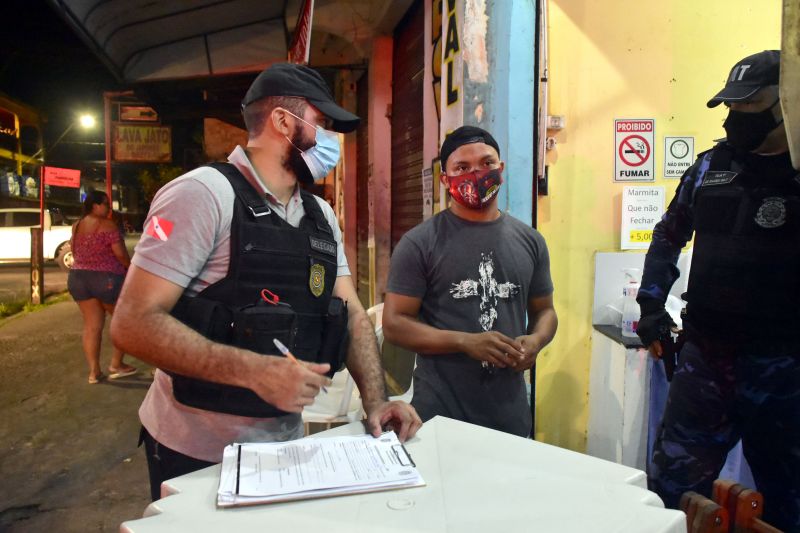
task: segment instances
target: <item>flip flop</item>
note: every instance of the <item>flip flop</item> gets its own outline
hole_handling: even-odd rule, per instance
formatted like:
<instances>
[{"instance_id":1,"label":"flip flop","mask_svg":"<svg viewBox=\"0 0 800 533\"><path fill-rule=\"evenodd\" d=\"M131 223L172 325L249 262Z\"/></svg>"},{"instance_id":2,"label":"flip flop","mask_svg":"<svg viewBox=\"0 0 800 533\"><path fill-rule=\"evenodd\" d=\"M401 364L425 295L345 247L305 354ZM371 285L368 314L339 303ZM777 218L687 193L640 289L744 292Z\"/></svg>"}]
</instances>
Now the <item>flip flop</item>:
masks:
<instances>
[{"instance_id":1,"label":"flip flop","mask_svg":"<svg viewBox=\"0 0 800 533\"><path fill-rule=\"evenodd\" d=\"M134 367L124 367L124 368L116 370L109 368L110 376L109 374L109 379L117 379L137 374L138 373L138 369Z\"/></svg>"},{"instance_id":2,"label":"flip flop","mask_svg":"<svg viewBox=\"0 0 800 533\"><path fill-rule=\"evenodd\" d=\"M105 378L105 375L101 372L94 376L90 376L88 379L88 384L97 384Z\"/></svg>"}]
</instances>

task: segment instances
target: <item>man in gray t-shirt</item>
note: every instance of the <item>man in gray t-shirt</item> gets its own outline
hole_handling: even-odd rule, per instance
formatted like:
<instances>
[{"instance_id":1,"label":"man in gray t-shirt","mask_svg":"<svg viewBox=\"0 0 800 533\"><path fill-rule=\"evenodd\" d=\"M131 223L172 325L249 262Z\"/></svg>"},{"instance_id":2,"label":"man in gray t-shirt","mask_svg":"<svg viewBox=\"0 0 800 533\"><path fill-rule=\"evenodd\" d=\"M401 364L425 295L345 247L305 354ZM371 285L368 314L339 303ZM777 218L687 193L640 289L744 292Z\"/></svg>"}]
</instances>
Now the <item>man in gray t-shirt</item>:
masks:
<instances>
[{"instance_id":1,"label":"man in gray t-shirt","mask_svg":"<svg viewBox=\"0 0 800 533\"><path fill-rule=\"evenodd\" d=\"M531 435L531 416L522 372L532 367L539 351L552 340L558 325L553 303L548 251L543 237L537 231L497 209L497 193L501 184L504 164L500 159L498 144L489 133L479 128L464 126L450 133L441 148L442 180L453 200L451 207L408 232L393 251L383 315L384 334L389 341L418 353L412 404L424 421L440 415L523 436Z\"/></svg>"}]
</instances>

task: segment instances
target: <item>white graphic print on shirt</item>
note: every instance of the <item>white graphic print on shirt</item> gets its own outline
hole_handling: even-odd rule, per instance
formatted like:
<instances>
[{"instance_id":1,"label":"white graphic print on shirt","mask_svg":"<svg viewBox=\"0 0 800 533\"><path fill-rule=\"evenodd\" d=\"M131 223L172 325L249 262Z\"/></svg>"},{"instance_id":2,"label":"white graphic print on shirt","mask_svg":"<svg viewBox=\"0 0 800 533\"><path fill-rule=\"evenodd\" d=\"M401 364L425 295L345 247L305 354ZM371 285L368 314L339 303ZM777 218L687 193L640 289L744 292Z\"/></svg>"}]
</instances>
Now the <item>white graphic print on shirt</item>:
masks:
<instances>
[{"instance_id":1,"label":"white graphic print on shirt","mask_svg":"<svg viewBox=\"0 0 800 533\"><path fill-rule=\"evenodd\" d=\"M451 285L450 293L454 299L463 299L479 295L481 299L480 306L481 313L479 319L480 326L485 331L490 331L497 317L497 310L498 298L508 299L516 295L521 287L510 282L500 283L494 278L494 268L493 251L487 254L481 253L481 261L478 266L479 280L467 279Z\"/></svg>"}]
</instances>

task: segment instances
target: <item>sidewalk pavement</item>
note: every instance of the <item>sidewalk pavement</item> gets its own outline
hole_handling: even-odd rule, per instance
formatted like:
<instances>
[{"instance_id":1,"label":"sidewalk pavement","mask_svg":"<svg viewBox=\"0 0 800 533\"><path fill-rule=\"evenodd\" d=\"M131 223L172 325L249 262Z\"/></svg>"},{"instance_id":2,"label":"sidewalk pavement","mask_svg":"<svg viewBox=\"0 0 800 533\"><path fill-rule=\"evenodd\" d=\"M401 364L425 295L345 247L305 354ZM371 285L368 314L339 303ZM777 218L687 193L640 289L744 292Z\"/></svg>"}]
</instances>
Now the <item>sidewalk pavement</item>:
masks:
<instances>
[{"instance_id":1,"label":"sidewalk pavement","mask_svg":"<svg viewBox=\"0 0 800 533\"><path fill-rule=\"evenodd\" d=\"M151 368L127 355L125 361L140 368L138 375L93 385L87 383L88 370L81 347L82 320L77 305L70 299L39 310L0 321L0 442L4 443L0 451L0 531L9 533L37 531L117 532L121 522L141 517L149 501L147 467L143 449L137 447L139 424L137 411L151 380ZM111 351L107 325L104 335L101 363L106 375Z\"/></svg>"}]
</instances>

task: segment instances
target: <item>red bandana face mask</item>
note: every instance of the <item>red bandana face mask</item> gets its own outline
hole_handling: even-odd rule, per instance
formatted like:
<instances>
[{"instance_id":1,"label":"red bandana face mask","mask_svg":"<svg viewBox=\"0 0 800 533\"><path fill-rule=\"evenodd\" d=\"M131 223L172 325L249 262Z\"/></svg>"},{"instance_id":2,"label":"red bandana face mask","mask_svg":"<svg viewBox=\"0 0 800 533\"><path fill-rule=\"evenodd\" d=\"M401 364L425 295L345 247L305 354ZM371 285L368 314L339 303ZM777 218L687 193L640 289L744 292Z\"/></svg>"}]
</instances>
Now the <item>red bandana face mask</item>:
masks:
<instances>
[{"instance_id":1,"label":"red bandana face mask","mask_svg":"<svg viewBox=\"0 0 800 533\"><path fill-rule=\"evenodd\" d=\"M478 171L467 173L457 176L449 177L449 193L454 200L466 208L479 210L487 206L498 193L503 180L500 169L490 169L488 170Z\"/></svg>"}]
</instances>

